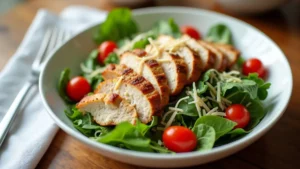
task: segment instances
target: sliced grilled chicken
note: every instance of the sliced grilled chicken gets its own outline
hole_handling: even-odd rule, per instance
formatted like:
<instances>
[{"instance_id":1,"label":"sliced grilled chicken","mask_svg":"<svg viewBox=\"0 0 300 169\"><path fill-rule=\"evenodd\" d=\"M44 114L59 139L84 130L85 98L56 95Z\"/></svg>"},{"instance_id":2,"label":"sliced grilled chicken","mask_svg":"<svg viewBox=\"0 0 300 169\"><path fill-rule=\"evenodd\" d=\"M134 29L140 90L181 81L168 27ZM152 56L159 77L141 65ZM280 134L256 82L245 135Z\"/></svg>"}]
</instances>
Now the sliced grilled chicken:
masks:
<instances>
[{"instance_id":1,"label":"sliced grilled chicken","mask_svg":"<svg viewBox=\"0 0 300 169\"><path fill-rule=\"evenodd\" d=\"M198 80L201 74L201 62L200 58L197 53L192 50L183 43L183 45L181 45L173 51L170 51L167 47L166 49L168 53L174 53L183 58L187 66L187 84L193 83L193 82ZM177 43L173 37L165 35L162 35L158 37L156 42L160 44L160 45L169 44L176 44Z\"/></svg>"},{"instance_id":2,"label":"sliced grilled chicken","mask_svg":"<svg viewBox=\"0 0 300 169\"><path fill-rule=\"evenodd\" d=\"M126 65L126 66L131 68L136 72L138 73L150 82L153 86L159 93L161 97L161 107L162 107L168 104L169 100L170 89L169 88L167 79L163 69L159 63L155 60L153 59L147 60L145 61L143 66L141 68L140 65L142 61L141 57L142 59L146 54L147 53L143 50L138 49L140 50L135 50L130 52L126 52L121 55L121 58L120 63Z\"/></svg>"},{"instance_id":3,"label":"sliced grilled chicken","mask_svg":"<svg viewBox=\"0 0 300 169\"><path fill-rule=\"evenodd\" d=\"M214 46L216 47L226 56L227 60L227 68L229 68L230 69L237 61L239 57L240 53L241 52L237 50L237 49L230 45L225 44L221 44L215 43Z\"/></svg>"},{"instance_id":4,"label":"sliced grilled chicken","mask_svg":"<svg viewBox=\"0 0 300 169\"><path fill-rule=\"evenodd\" d=\"M130 104L134 105L137 111L139 119L144 123L147 123L151 121L154 114L160 110L160 96L158 92L154 89L153 85L142 76L135 73L131 68L127 68L122 72L122 76L115 78L106 80L98 85L96 90L93 92L98 93L118 93L121 97L130 102ZM110 76L115 76L113 72ZM103 76L109 76L108 74Z\"/></svg>"},{"instance_id":5,"label":"sliced grilled chicken","mask_svg":"<svg viewBox=\"0 0 300 169\"><path fill-rule=\"evenodd\" d=\"M184 60L176 54L170 54L164 51L161 51L156 59L160 64L167 78L168 83L170 90L170 95L178 95L186 83L187 81L187 66ZM150 54L156 52L152 49L154 48L152 45L148 45L145 50L146 50L146 52Z\"/></svg>"},{"instance_id":6,"label":"sliced grilled chicken","mask_svg":"<svg viewBox=\"0 0 300 169\"><path fill-rule=\"evenodd\" d=\"M215 61L214 55L213 53L201 44L196 40L192 38L187 35L183 35L181 38L182 40L186 40L186 42L185 42L188 47L196 53L197 53L200 58L201 62L201 70L204 71L214 67L214 59Z\"/></svg>"},{"instance_id":7,"label":"sliced grilled chicken","mask_svg":"<svg viewBox=\"0 0 300 169\"><path fill-rule=\"evenodd\" d=\"M197 41L213 53L215 57L215 60L213 68L221 72L225 70L227 66L227 58L223 52L221 51L211 43L210 42L206 42L201 40Z\"/></svg>"},{"instance_id":8,"label":"sliced grilled chicken","mask_svg":"<svg viewBox=\"0 0 300 169\"><path fill-rule=\"evenodd\" d=\"M134 106L130 105L130 103L123 99L117 94L113 93L105 94L101 93L97 93L89 96L84 97L76 106L80 111L84 113L89 112L93 117L96 123L97 123L102 126L107 126L116 125L122 122L128 121L132 124L135 124L138 116Z\"/></svg>"}]
</instances>

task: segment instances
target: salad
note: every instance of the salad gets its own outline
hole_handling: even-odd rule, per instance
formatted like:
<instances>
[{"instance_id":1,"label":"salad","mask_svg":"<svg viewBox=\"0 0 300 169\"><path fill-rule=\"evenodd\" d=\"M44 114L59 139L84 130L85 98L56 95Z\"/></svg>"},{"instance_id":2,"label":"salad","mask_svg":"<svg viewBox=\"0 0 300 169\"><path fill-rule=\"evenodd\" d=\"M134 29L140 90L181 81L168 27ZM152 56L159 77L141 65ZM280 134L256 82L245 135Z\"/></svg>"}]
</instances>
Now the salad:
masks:
<instances>
[{"instance_id":1,"label":"salad","mask_svg":"<svg viewBox=\"0 0 300 169\"><path fill-rule=\"evenodd\" d=\"M175 153L195 151L206 151L218 146L231 142L247 134L262 120L266 113L261 100L266 99L270 85L263 80L267 74L267 70L259 59L254 58L244 61L239 52L235 47L230 29L222 23L213 25L205 36L193 27L188 25L179 27L173 19L158 21L149 31L140 32L139 27L132 17L129 9L119 8L111 11L106 20L99 27L93 38L99 47L93 50L83 63L79 64L82 73L70 79L71 72L69 67L62 71L58 84L58 92L68 106L64 113L70 119L77 130L94 141L130 150L157 153Z\"/></svg>"}]
</instances>

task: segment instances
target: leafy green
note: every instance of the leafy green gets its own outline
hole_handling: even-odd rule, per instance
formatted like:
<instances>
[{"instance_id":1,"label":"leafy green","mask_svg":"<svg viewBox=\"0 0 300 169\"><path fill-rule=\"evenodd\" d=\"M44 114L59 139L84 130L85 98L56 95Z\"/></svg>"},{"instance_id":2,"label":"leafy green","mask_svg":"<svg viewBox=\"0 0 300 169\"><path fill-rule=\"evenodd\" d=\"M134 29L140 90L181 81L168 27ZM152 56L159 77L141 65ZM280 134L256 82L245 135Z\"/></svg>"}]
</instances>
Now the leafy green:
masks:
<instances>
[{"instance_id":1,"label":"leafy green","mask_svg":"<svg viewBox=\"0 0 300 169\"><path fill-rule=\"evenodd\" d=\"M194 127L199 125L200 124L204 124L213 127L216 133L216 137L215 140L216 140L230 131L236 126L236 123L232 121L225 118L224 118L217 116L203 116L199 118L198 119L195 123Z\"/></svg>"},{"instance_id":2,"label":"leafy green","mask_svg":"<svg viewBox=\"0 0 300 169\"><path fill-rule=\"evenodd\" d=\"M255 99L257 96L258 90L258 86L255 82L255 81L245 79L240 82L221 82L221 88L223 96L225 96L227 91L233 88L237 88L238 91L244 92L249 94L251 98L251 99Z\"/></svg>"},{"instance_id":3,"label":"leafy green","mask_svg":"<svg viewBox=\"0 0 300 169\"><path fill-rule=\"evenodd\" d=\"M198 147L197 149L198 151L211 150L214 145L214 144L216 137L216 133L213 127L209 126L210 125L202 124L201 123L199 124L194 126L192 130L196 135L197 137L198 142L197 147Z\"/></svg>"},{"instance_id":4,"label":"leafy green","mask_svg":"<svg viewBox=\"0 0 300 169\"><path fill-rule=\"evenodd\" d=\"M94 137L96 132L99 134L97 135L103 135L107 133L111 130L111 127L107 127L101 126L94 122L90 113L86 113L85 115L76 108L74 106L70 106L69 109L65 110L65 113L68 118L72 121L74 127L83 134L87 136L88 137Z\"/></svg>"},{"instance_id":5,"label":"leafy green","mask_svg":"<svg viewBox=\"0 0 300 169\"><path fill-rule=\"evenodd\" d=\"M163 147L157 143L153 141L151 141L151 146L150 144L151 150L152 148L155 152L164 153L170 153L174 154L175 152L169 150L165 147Z\"/></svg>"},{"instance_id":6,"label":"leafy green","mask_svg":"<svg viewBox=\"0 0 300 169\"><path fill-rule=\"evenodd\" d=\"M157 35L162 34L173 36L173 37L178 38L182 35L181 34L180 30L178 26L172 18L170 18L170 19L166 21L167 20L162 20L156 23L154 26L153 30Z\"/></svg>"},{"instance_id":7,"label":"leafy green","mask_svg":"<svg viewBox=\"0 0 300 169\"><path fill-rule=\"evenodd\" d=\"M188 104L188 102L190 102L194 101L193 98L190 97L190 98L181 102L180 103L178 106L178 108L183 109L183 112L179 112L178 114L182 114L188 116L193 116L197 117L198 115L197 110L195 106L195 104Z\"/></svg>"},{"instance_id":8,"label":"leafy green","mask_svg":"<svg viewBox=\"0 0 300 169\"><path fill-rule=\"evenodd\" d=\"M251 99L248 93L243 92L239 91L235 91L237 92L234 92L227 97L233 104L242 104L248 107L247 108L247 109L250 113L250 118L251 116L250 122L247 127L247 129L251 129L256 126L259 122L265 115L266 111L265 113L262 103L257 99Z\"/></svg>"},{"instance_id":9,"label":"leafy green","mask_svg":"<svg viewBox=\"0 0 300 169\"><path fill-rule=\"evenodd\" d=\"M110 64L118 64L119 62L119 58L117 54L115 53L110 53L106 59L104 61L105 65Z\"/></svg>"},{"instance_id":10,"label":"leafy green","mask_svg":"<svg viewBox=\"0 0 300 169\"><path fill-rule=\"evenodd\" d=\"M226 135L230 135L231 137L231 138L244 135L250 132L248 131L247 131L241 128L237 128L227 133Z\"/></svg>"},{"instance_id":11,"label":"leafy green","mask_svg":"<svg viewBox=\"0 0 300 169\"><path fill-rule=\"evenodd\" d=\"M94 38L95 42L99 44L107 40L111 40L116 42L125 38L126 38L130 37L138 32L138 27L136 23L132 17L130 9L124 8L118 8L110 11L108 15L106 20L100 26L97 32L95 33Z\"/></svg>"},{"instance_id":12,"label":"leafy green","mask_svg":"<svg viewBox=\"0 0 300 169\"><path fill-rule=\"evenodd\" d=\"M95 70L98 64L97 58L99 53L97 49L96 49L92 50L92 51L87 58L84 63L85 67L91 70Z\"/></svg>"},{"instance_id":13,"label":"leafy green","mask_svg":"<svg viewBox=\"0 0 300 169\"><path fill-rule=\"evenodd\" d=\"M205 39L209 41L220 43L229 44L233 44L232 39L232 34L229 28L224 24L218 24L214 25L209 29L208 34L207 34Z\"/></svg>"},{"instance_id":14,"label":"leafy green","mask_svg":"<svg viewBox=\"0 0 300 169\"><path fill-rule=\"evenodd\" d=\"M133 125L128 122L125 122L118 124L111 132L105 135L98 138L97 137L97 141L102 143L120 147L124 146L126 148L132 150L149 152L153 152L154 151L150 148L150 144L151 140L143 135L142 131L140 129L139 125L143 124L141 123L137 123L136 126Z\"/></svg>"},{"instance_id":15,"label":"leafy green","mask_svg":"<svg viewBox=\"0 0 300 169\"><path fill-rule=\"evenodd\" d=\"M69 68L64 69L62 72L61 72L58 84L58 91L61 98L67 103L71 103L73 102L67 95L66 91L66 87L68 83L70 80L70 72L71 72Z\"/></svg>"},{"instance_id":16,"label":"leafy green","mask_svg":"<svg viewBox=\"0 0 300 169\"><path fill-rule=\"evenodd\" d=\"M266 91L270 88L271 84L272 83L265 83L263 79L259 78L257 73L252 73L248 75L249 76L245 78L253 81L256 82L257 86L258 84L258 90L257 95L260 100L264 100L266 99L268 95L268 91Z\"/></svg>"}]
</instances>

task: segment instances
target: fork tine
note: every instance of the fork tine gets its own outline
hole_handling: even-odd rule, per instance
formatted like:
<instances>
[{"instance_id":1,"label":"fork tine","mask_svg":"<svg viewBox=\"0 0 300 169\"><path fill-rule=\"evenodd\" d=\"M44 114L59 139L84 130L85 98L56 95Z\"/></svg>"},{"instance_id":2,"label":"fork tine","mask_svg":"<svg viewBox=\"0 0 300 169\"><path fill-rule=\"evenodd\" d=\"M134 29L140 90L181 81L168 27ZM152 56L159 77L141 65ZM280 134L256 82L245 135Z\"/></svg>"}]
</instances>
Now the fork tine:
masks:
<instances>
[{"instance_id":1,"label":"fork tine","mask_svg":"<svg viewBox=\"0 0 300 169\"><path fill-rule=\"evenodd\" d=\"M49 55L50 53L54 48L57 44L57 40L59 32L60 32L57 27L54 27L52 33L49 44L47 50L46 55Z\"/></svg>"},{"instance_id":2,"label":"fork tine","mask_svg":"<svg viewBox=\"0 0 300 169\"><path fill-rule=\"evenodd\" d=\"M47 30L44 37L40 48L34 61L32 67L37 67L39 66L44 55L46 51L49 41L49 40L51 37L52 32L51 29L47 29Z\"/></svg>"}]
</instances>

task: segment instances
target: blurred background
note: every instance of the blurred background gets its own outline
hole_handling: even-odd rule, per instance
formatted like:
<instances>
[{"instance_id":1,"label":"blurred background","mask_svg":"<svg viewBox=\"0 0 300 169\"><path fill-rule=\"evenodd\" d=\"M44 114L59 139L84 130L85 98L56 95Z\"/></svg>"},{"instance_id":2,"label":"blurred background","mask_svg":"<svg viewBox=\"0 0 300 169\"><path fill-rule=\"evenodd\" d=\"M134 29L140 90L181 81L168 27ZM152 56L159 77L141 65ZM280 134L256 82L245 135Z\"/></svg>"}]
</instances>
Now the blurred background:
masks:
<instances>
[{"instance_id":1,"label":"blurred background","mask_svg":"<svg viewBox=\"0 0 300 169\"><path fill-rule=\"evenodd\" d=\"M133 8L143 7L148 6L164 6L168 5L175 6L189 6L202 8L209 9L213 9L217 4L223 9L228 12L242 14L254 14L263 13L272 10L280 8L286 5L291 3L295 3L299 5L300 0L0 0L0 14L2 14L21 3L25 3L29 1L51 1L54 3L63 3L63 1L68 1L68 3L81 4L90 4L91 1L95 1L95 4L99 4L102 8L104 6L108 8L111 6L127 6Z\"/></svg>"}]
</instances>

